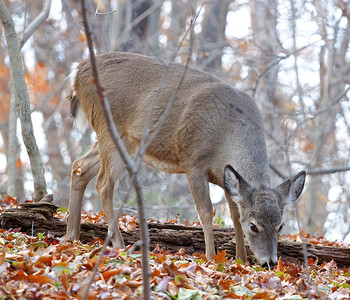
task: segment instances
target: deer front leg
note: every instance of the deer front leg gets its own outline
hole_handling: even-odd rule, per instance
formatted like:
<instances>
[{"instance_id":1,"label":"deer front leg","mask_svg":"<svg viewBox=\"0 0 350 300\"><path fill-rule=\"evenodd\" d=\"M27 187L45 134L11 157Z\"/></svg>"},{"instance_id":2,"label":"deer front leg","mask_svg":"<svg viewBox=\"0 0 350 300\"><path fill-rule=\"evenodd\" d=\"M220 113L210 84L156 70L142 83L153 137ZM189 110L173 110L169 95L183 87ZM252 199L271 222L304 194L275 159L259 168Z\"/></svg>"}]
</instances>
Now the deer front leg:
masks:
<instances>
[{"instance_id":1,"label":"deer front leg","mask_svg":"<svg viewBox=\"0 0 350 300\"><path fill-rule=\"evenodd\" d=\"M211 260L216 252L215 251L212 226L213 210L209 192L209 188L208 175L200 169L194 169L187 173L187 175L189 184L196 206L197 211L199 215L200 220L202 224L204 234L206 250L206 255L209 260Z\"/></svg>"},{"instance_id":2,"label":"deer front leg","mask_svg":"<svg viewBox=\"0 0 350 300\"><path fill-rule=\"evenodd\" d=\"M70 188L69 211L67 223L67 227L65 239L68 240L75 240L79 239L80 235L81 215L82 206L82 202L85 190L87 185L97 174L100 167L99 148L96 142L89 151L85 155L74 161L72 165L71 182Z\"/></svg>"},{"instance_id":3,"label":"deer front leg","mask_svg":"<svg viewBox=\"0 0 350 300\"><path fill-rule=\"evenodd\" d=\"M240 222L240 218L238 209L237 204L233 202L231 198L225 193L226 198L229 206L231 217L233 221L234 227L235 236L236 244L236 259L240 259L244 262L248 261L247 260L246 252L244 235L242 227Z\"/></svg>"}]
</instances>

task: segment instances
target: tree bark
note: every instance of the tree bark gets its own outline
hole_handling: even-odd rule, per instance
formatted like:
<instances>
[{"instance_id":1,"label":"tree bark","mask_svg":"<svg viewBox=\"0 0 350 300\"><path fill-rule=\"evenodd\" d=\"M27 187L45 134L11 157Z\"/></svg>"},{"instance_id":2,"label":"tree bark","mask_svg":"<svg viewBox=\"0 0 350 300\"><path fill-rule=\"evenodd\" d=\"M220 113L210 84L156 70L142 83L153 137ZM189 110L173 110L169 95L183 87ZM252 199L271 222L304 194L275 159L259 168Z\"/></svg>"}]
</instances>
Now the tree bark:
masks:
<instances>
[{"instance_id":1,"label":"tree bark","mask_svg":"<svg viewBox=\"0 0 350 300\"><path fill-rule=\"evenodd\" d=\"M342 111L342 107L340 103L332 103L336 99L346 90L347 86L346 78L348 71L344 66L348 65L347 58L347 54L349 50L350 26L348 21L346 28L342 29L339 19L333 25L327 24L327 22L323 17L326 7L325 3L320 2L315 6L319 23L320 35L325 44L320 48L319 61L320 75L319 98L316 104L316 108L318 112L325 110L328 112L318 114L314 121L308 128L312 142L314 155L310 167L316 169L321 169L332 160L336 161L338 149L338 142L335 137L337 133L337 126L335 125L338 120L339 115ZM328 197L331 184L322 180L324 178L313 176L309 183L309 194L307 206L307 211L310 213L305 217L306 228L308 232L315 232L323 234L326 230L324 226L327 216L326 202L322 201ZM337 212L338 215L342 215L345 220L347 219L347 211L342 209ZM327 27L331 28L333 33L329 36ZM327 160L328 156L332 159Z\"/></svg>"},{"instance_id":2,"label":"tree bark","mask_svg":"<svg viewBox=\"0 0 350 300\"><path fill-rule=\"evenodd\" d=\"M147 36L148 23L148 19L147 17L134 24L133 22L142 14L150 8L152 4L150 0L143 1L139 1L119 2L117 12L119 11L119 15L115 14L115 18L117 18L114 23L115 28L113 28L114 36L111 37L111 49L114 51L126 51L138 53L146 53L146 49L144 46L144 42ZM124 14L122 18L120 18L120 14Z\"/></svg>"},{"instance_id":3,"label":"tree bark","mask_svg":"<svg viewBox=\"0 0 350 300\"><path fill-rule=\"evenodd\" d=\"M7 156L7 163L8 167L7 172L8 179L7 184L7 194L13 197L18 197L17 189L16 184L16 164L17 154L16 147L18 143L17 140L17 123L16 102L15 91L13 82L14 82L12 73L11 71L10 88L10 92L11 96L10 101L9 127L8 141Z\"/></svg>"},{"instance_id":4,"label":"tree bark","mask_svg":"<svg viewBox=\"0 0 350 300\"><path fill-rule=\"evenodd\" d=\"M227 13L229 5L231 1L225 0L219 0L217 1L211 2L205 6L205 13L204 18L202 24L202 30L201 34L199 38L199 53L197 61L197 64L201 65L205 70L213 70L217 71L221 70L221 60L223 52L225 38L226 20Z\"/></svg>"},{"instance_id":5,"label":"tree bark","mask_svg":"<svg viewBox=\"0 0 350 300\"><path fill-rule=\"evenodd\" d=\"M5 30L5 33L8 49L10 59L11 71L14 81L13 83L15 91L16 101L16 108L21 120L22 134L24 143L26 147L30 162L33 175L34 185L34 200L38 201L44 197L47 194L46 189L46 183L44 175L44 169L39 151L34 134L31 116L30 104L24 76L24 74L21 62L21 57L14 25L13 20L2 0L0 0L0 17Z\"/></svg>"},{"instance_id":6,"label":"tree bark","mask_svg":"<svg viewBox=\"0 0 350 300\"><path fill-rule=\"evenodd\" d=\"M20 39L20 48L24 47L23 46L27 41L34 33L39 26L46 20L49 14L51 6L51 0L45 0L43 8L41 12L27 27L23 33L23 35Z\"/></svg>"},{"instance_id":7,"label":"tree bark","mask_svg":"<svg viewBox=\"0 0 350 300\"><path fill-rule=\"evenodd\" d=\"M52 216L57 208L54 204L43 202L30 204L23 204L18 208L9 209L0 215L0 220L1 228L8 229L21 228L21 231L27 234L49 233L57 237L61 237L65 235L66 229L66 224L63 220ZM188 255L197 252L205 253L205 244L202 228L172 224L168 224L148 223L150 240L150 250L154 249L158 245L163 250L168 250L175 253L183 247ZM334 260L339 266L346 267L350 267L350 247L333 247L317 245L308 243L307 248L309 256L308 257L321 262ZM303 251L301 243L283 240L278 241L278 255L283 260L294 263L303 263ZM214 239L216 248L227 251L228 256L235 257L235 251L234 232L232 228L214 228ZM105 239L107 232L107 224L101 224L83 223L81 226L81 233L80 240L83 242L88 242L98 238ZM135 244L140 240L140 229L128 231L123 231L122 234L126 245ZM246 246L249 261L254 261L253 256L248 246Z\"/></svg>"},{"instance_id":8,"label":"tree bark","mask_svg":"<svg viewBox=\"0 0 350 300\"><path fill-rule=\"evenodd\" d=\"M23 198L24 192L23 183L18 186L18 181L21 181L21 178L18 180L16 162L18 153L17 148L18 150L17 131L17 125L16 102L15 91L13 82L14 82L12 72L10 81L11 83L10 91L11 95L11 99L9 121L8 149L7 154L7 160L8 164L7 173L8 178L7 185L7 194L18 199ZM48 17L51 5L51 0L46 0L43 9L39 15L29 25L23 33L23 35L20 39L20 49L32 35L42 22Z\"/></svg>"}]
</instances>

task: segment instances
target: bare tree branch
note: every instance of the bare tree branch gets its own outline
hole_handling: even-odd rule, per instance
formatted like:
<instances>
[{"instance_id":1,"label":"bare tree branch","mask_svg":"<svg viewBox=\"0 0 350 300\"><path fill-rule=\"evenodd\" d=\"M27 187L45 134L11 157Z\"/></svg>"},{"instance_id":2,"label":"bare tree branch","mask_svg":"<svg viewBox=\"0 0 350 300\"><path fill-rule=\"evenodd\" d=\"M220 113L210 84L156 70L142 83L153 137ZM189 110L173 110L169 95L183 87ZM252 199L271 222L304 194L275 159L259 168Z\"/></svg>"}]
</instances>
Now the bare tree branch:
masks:
<instances>
[{"instance_id":1,"label":"bare tree branch","mask_svg":"<svg viewBox=\"0 0 350 300\"><path fill-rule=\"evenodd\" d=\"M311 286L312 282L311 282L309 266L308 261L308 254L307 247L304 235L301 224L298 210L298 206L295 201L293 205L294 205L296 216L299 231L301 234L301 238L303 253L304 262L305 266L306 278L306 282L308 290L308 299L312 299L311 296Z\"/></svg>"},{"instance_id":2,"label":"bare tree branch","mask_svg":"<svg viewBox=\"0 0 350 300\"><path fill-rule=\"evenodd\" d=\"M105 95L104 90L99 77L93 45L91 29L89 21L87 17L87 8L84 0L81 0L83 20L90 54L91 65L97 91L100 98L103 111L109 132L114 143L125 164L131 178L134 178L133 183L135 190L137 199L139 218L141 233L142 262L143 282L143 299L150 299L150 282L149 275L150 277L149 258L149 241L148 228L145 215L144 206L144 199L141 185L137 176L136 177L137 170L134 162L129 155L116 129L110 109L108 101ZM94 272L91 277L90 282L87 286L84 293L84 299L87 298L89 287L94 279ZM116 219L112 222L116 224ZM113 235L113 233L109 233L108 237L109 235ZM102 256L103 252L99 255Z\"/></svg>"},{"instance_id":3,"label":"bare tree branch","mask_svg":"<svg viewBox=\"0 0 350 300\"><path fill-rule=\"evenodd\" d=\"M115 50L119 49L121 45L125 42L125 40L130 32L136 24L137 24L146 18L158 9L160 8L163 3L163 1L158 0L160 1L155 2L152 6L143 13L133 20L125 29L122 33L117 41L115 46Z\"/></svg>"},{"instance_id":4,"label":"bare tree branch","mask_svg":"<svg viewBox=\"0 0 350 300\"><path fill-rule=\"evenodd\" d=\"M286 180L288 177L284 175L281 171L272 164L270 162L269 166L272 171L283 180Z\"/></svg>"},{"instance_id":5,"label":"bare tree branch","mask_svg":"<svg viewBox=\"0 0 350 300\"><path fill-rule=\"evenodd\" d=\"M101 5L103 0L100 0L100 1L97 6L96 8L95 15L107 15L112 14L118 11L117 10L116 8L115 10L108 12L104 13L99 11L99 9Z\"/></svg>"},{"instance_id":6,"label":"bare tree branch","mask_svg":"<svg viewBox=\"0 0 350 300\"><path fill-rule=\"evenodd\" d=\"M193 29L197 19L202 9L202 6L198 11L196 15L192 17L191 23L182 40L170 59L172 61L174 60L179 49L182 43L186 37L189 31L190 35L190 44L189 51L183 74L177 84L177 85L167 106L160 118L155 127L149 130L149 126L151 119L151 114L150 114L146 124L146 128L140 146L137 156L139 156L142 158L146 150L158 134L168 115L169 114L175 100L176 95L184 79L188 69L188 65L192 54L192 49L191 45L193 45ZM168 64L160 85L158 89L155 97L152 102L152 111L155 106L158 100L159 94L163 85L163 83L167 76L168 72L168 68L169 64ZM149 137L150 133L152 135Z\"/></svg>"},{"instance_id":7,"label":"bare tree branch","mask_svg":"<svg viewBox=\"0 0 350 300\"><path fill-rule=\"evenodd\" d=\"M325 169L307 169L305 170L308 176L309 175L314 176L325 175L342 172L345 172L350 171L350 166L336 166L334 167L333 167ZM290 178L284 174L274 165L270 163L270 169L278 176L282 179L284 180L288 178Z\"/></svg>"},{"instance_id":8,"label":"bare tree branch","mask_svg":"<svg viewBox=\"0 0 350 300\"><path fill-rule=\"evenodd\" d=\"M37 29L47 18L49 14L51 6L51 0L46 0L44 4L43 10L41 12L27 27L23 33L23 36L19 38L20 42L20 48L24 47L23 46L27 41L33 34Z\"/></svg>"},{"instance_id":9,"label":"bare tree branch","mask_svg":"<svg viewBox=\"0 0 350 300\"><path fill-rule=\"evenodd\" d=\"M316 169L306 170L307 174L310 175L324 175L341 172L345 172L350 171L350 166L340 166L338 167L334 167L326 169Z\"/></svg>"},{"instance_id":10,"label":"bare tree branch","mask_svg":"<svg viewBox=\"0 0 350 300\"><path fill-rule=\"evenodd\" d=\"M262 71L257 78L255 84L254 88L251 89L253 90L252 97L254 98L257 91L258 86L261 79L270 69L279 64L282 60L286 60L287 59L292 55L294 55L299 52L311 46L312 45L307 45L293 51L292 51L284 56L279 56L276 60L271 63L265 68Z\"/></svg>"}]
</instances>

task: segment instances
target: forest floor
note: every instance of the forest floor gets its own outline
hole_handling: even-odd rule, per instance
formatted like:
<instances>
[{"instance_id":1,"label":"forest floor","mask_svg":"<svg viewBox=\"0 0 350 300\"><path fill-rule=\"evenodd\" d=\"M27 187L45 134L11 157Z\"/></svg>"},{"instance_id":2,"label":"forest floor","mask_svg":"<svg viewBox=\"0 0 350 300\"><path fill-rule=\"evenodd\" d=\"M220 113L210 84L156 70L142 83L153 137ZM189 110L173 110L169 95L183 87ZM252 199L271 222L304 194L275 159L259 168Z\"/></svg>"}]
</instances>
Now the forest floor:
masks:
<instances>
[{"instance_id":1,"label":"forest floor","mask_svg":"<svg viewBox=\"0 0 350 300\"><path fill-rule=\"evenodd\" d=\"M184 248L176 252L165 251L158 246L150 250L151 284L152 298L157 299L303 299L310 297L314 299L350 299L350 268L338 267L334 261L324 262L309 258L307 270L303 263L293 263L280 260L273 270L269 271L261 267L229 258L225 251L219 251L212 261L208 261L203 253L187 254ZM29 235L21 232L19 227L12 229L0 229L0 299L81 299L102 248L103 240L97 238L88 243L75 242L63 243L60 238L44 233ZM133 245L123 249L116 249L109 246L104 254L93 283L89 288L88 299L142 299L142 280L141 255L139 251L135 251ZM122 216L119 225L123 231L136 229L137 223L133 217ZM105 222L103 213L93 214L84 213L82 220L91 223ZM15 204L11 197L0 200L0 215L7 207ZM314 244L337 245L333 242L329 243L322 238L309 238ZM63 208L55 217L65 219L67 213ZM300 235L282 236L283 239L298 240ZM341 247L349 247L349 245L337 244Z\"/></svg>"}]
</instances>

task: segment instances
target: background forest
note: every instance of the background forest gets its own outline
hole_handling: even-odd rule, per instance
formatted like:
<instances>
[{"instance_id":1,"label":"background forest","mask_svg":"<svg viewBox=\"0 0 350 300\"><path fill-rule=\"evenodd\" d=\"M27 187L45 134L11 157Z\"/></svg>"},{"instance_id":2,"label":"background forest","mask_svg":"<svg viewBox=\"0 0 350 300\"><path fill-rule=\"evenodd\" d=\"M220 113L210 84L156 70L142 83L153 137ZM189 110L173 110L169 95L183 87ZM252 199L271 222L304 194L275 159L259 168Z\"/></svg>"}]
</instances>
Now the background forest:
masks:
<instances>
[{"instance_id":1,"label":"background forest","mask_svg":"<svg viewBox=\"0 0 350 300\"><path fill-rule=\"evenodd\" d=\"M202 1L180 0L124 0L88 1L90 18L93 28L96 52L121 51L137 52L167 60L174 58L175 62L185 63L191 46L190 65L214 74L236 87L244 90L255 98L264 118L273 186L304 168L308 173L306 187L298 205L304 229L311 233L324 234L329 238L350 241L350 188L349 137L350 55L349 50L350 28L350 0L309 1L289 0L222 0ZM31 105L35 133L44 163L48 191L54 194L55 202L62 206L68 206L71 163L88 150L95 138L91 129L83 135L72 127L66 94L71 64L88 56L81 18L79 1L69 0L64 1L54 0L51 5L49 17L22 47L23 64ZM33 190L33 180L27 155L21 139L20 126L17 126L17 140L15 144L9 143L10 113L10 82L9 60L3 28L0 28L0 193L15 196L21 201L31 197ZM196 219L197 217L185 175L169 175L144 167L142 173L148 216L155 218L172 218L178 214L184 219ZM19 34L42 11L45 1L3 1L11 13ZM221 189L212 186L217 216L229 224L228 212ZM92 182L85 195L85 209L98 210L102 208ZM128 192L130 183L124 171L121 181L116 185L115 204ZM294 208L289 208L286 218L287 231L297 229ZM125 213L136 214L134 196L130 195L125 207ZM187 33L191 20L195 20L193 42ZM16 177L9 176L11 157L15 163Z\"/></svg>"}]
</instances>

